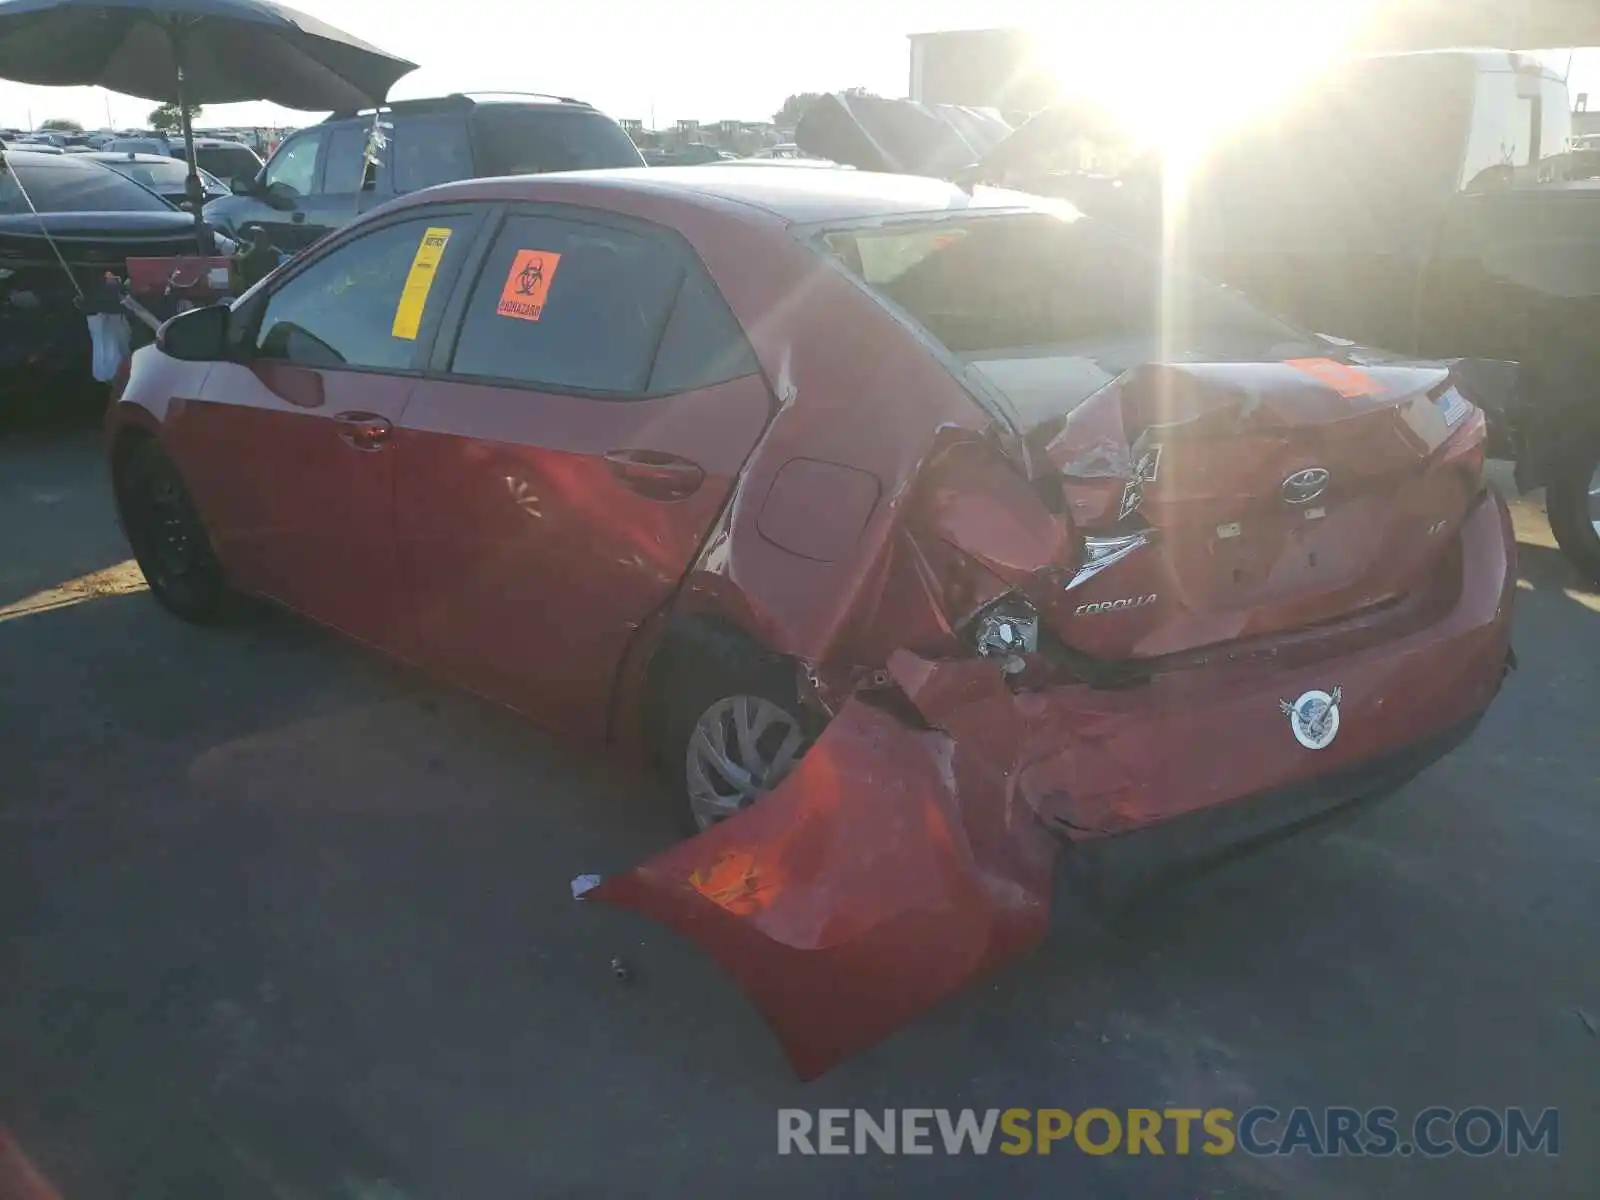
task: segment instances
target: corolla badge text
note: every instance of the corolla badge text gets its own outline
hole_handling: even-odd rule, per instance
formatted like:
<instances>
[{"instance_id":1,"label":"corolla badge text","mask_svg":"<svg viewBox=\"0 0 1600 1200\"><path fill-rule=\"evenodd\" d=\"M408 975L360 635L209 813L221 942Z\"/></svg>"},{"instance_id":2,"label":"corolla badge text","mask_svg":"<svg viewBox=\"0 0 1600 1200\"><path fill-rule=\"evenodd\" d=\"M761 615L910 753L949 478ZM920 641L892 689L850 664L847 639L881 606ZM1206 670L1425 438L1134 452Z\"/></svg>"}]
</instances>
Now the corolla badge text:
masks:
<instances>
[{"instance_id":1,"label":"corolla badge text","mask_svg":"<svg viewBox=\"0 0 1600 1200\"><path fill-rule=\"evenodd\" d=\"M1122 598L1110 601L1090 603L1078 606L1073 615L1087 615L1139 608L1153 604L1157 598L1156 593L1142 596Z\"/></svg>"},{"instance_id":2,"label":"corolla badge text","mask_svg":"<svg viewBox=\"0 0 1600 1200\"><path fill-rule=\"evenodd\" d=\"M1327 469L1319 467L1311 467L1293 473L1286 477L1280 485L1281 494L1285 502L1292 505L1307 504L1321 496L1326 489L1330 479L1330 473Z\"/></svg>"},{"instance_id":3,"label":"corolla badge text","mask_svg":"<svg viewBox=\"0 0 1600 1200\"><path fill-rule=\"evenodd\" d=\"M1301 745L1310 750L1321 750L1332 744L1338 734L1340 726L1339 705L1342 699L1342 689L1336 685L1330 691L1308 690L1293 702L1279 700L1280 710L1289 718L1292 732Z\"/></svg>"}]
</instances>

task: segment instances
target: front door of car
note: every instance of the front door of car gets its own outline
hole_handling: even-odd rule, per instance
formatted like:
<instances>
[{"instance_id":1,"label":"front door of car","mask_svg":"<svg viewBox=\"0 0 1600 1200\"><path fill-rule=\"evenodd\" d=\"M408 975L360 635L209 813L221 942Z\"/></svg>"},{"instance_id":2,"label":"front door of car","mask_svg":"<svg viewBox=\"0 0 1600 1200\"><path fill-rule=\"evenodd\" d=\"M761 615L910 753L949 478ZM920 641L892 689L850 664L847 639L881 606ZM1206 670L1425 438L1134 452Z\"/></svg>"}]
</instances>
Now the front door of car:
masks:
<instances>
[{"instance_id":1,"label":"front door of car","mask_svg":"<svg viewBox=\"0 0 1600 1200\"><path fill-rule=\"evenodd\" d=\"M380 195L380 184L387 193L387 179L367 163L370 121L351 121L330 126L323 155L323 166L314 189L297 203L305 217L301 232L310 241L346 225L390 195Z\"/></svg>"},{"instance_id":2,"label":"front door of car","mask_svg":"<svg viewBox=\"0 0 1600 1200\"><path fill-rule=\"evenodd\" d=\"M633 634L674 592L728 498L734 479L769 419L771 398L742 333L700 263L675 234L640 223L516 210L504 219L475 278L454 296L431 362L434 374L420 383L400 423L396 518L405 588L416 606L416 655L442 672L564 731L602 737L616 670Z\"/></svg>"},{"instance_id":3,"label":"front door of car","mask_svg":"<svg viewBox=\"0 0 1600 1200\"><path fill-rule=\"evenodd\" d=\"M237 361L219 362L208 373L199 402L192 402L173 424L172 439L233 581L373 644L396 648L402 606L394 537L395 432L418 376L417 361L483 215L458 206L416 211L340 240L276 283L261 300L235 313L249 342Z\"/></svg>"},{"instance_id":4,"label":"front door of car","mask_svg":"<svg viewBox=\"0 0 1600 1200\"><path fill-rule=\"evenodd\" d=\"M259 225L266 229L274 246L292 253L317 240L308 224L307 205L319 185L323 154L328 138L326 129L314 128L294 135L284 142L263 169L258 181L259 189L247 217L233 222L234 227L241 230L247 225Z\"/></svg>"}]
</instances>

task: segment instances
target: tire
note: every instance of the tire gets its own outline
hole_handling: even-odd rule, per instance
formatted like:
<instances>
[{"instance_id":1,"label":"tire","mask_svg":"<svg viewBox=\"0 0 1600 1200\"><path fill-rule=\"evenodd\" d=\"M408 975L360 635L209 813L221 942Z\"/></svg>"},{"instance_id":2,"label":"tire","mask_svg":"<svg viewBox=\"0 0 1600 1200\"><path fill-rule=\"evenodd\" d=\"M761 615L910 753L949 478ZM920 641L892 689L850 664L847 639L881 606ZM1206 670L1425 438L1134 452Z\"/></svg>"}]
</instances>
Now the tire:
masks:
<instances>
[{"instance_id":1,"label":"tire","mask_svg":"<svg viewBox=\"0 0 1600 1200\"><path fill-rule=\"evenodd\" d=\"M783 779L821 730L821 720L798 701L794 665L737 634L698 623L668 639L651 668L651 718L657 762L673 797L677 825L687 834L695 835L758 799ZM713 766L720 751L732 767L756 777L747 781L734 778ZM753 732L757 762L751 763L739 734L740 725ZM712 792L721 797L723 804L712 804Z\"/></svg>"},{"instance_id":2,"label":"tire","mask_svg":"<svg viewBox=\"0 0 1600 1200\"><path fill-rule=\"evenodd\" d=\"M1546 489L1546 503L1552 533L1568 561L1590 583L1600 587L1600 531L1595 526L1600 517L1600 495L1591 500L1590 489L1600 487L1600 437L1587 442L1585 449L1563 456L1553 471Z\"/></svg>"},{"instance_id":3,"label":"tire","mask_svg":"<svg viewBox=\"0 0 1600 1200\"><path fill-rule=\"evenodd\" d=\"M222 613L229 595L226 583L203 522L175 466L152 438L139 441L121 461L116 480L116 499L129 542L154 598L170 613L187 622L201 624L212 622Z\"/></svg>"}]
</instances>

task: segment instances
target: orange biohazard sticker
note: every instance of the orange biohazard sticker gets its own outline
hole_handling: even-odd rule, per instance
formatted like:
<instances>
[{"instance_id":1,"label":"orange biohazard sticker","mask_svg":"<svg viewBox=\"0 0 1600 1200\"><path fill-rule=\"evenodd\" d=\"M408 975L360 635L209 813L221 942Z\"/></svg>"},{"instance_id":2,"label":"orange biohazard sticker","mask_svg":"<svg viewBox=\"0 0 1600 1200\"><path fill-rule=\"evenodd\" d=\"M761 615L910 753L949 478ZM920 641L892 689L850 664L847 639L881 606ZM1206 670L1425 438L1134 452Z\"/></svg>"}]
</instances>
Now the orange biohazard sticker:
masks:
<instances>
[{"instance_id":1,"label":"orange biohazard sticker","mask_svg":"<svg viewBox=\"0 0 1600 1200\"><path fill-rule=\"evenodd\" d=\"M1370 375L1356 367L1324 358L1286 360L1285 364L1311 376L1347 399L1380 394L1384 389Z\"/></svg>"},{"instance_id":2,"label":"orange biohazard sticker","mask_svg":"<svg viewBox=\"0 0 1600 1200\"><path fill-rule=\"evenodd\" d=\"M561 258L561 254L540 250L520 249L509 270L496 311L498 315L524 320L539 321Z\"/></svg>"}]
</instances>

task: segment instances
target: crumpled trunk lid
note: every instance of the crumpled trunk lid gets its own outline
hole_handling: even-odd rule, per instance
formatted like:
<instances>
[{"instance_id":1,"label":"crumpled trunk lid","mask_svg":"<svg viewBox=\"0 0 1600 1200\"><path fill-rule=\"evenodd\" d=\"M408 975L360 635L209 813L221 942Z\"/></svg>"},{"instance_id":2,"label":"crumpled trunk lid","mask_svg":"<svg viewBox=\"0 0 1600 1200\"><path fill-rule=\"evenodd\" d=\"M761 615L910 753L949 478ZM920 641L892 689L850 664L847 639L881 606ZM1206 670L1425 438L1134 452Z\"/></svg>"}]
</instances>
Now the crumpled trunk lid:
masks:
<instances>
[{"instance_id":1,"label":"crumpled trunk lid","mask_svg":"<svg viewBox=\"0 0 1600 1200\"><path fill-rule=\"evenodd\" d=\"M1152 365L1132 369L1075 409L1049 438L1043 452L1060 472L1065 507L1076 527L1089 538L1126 538L1135 549L1058 596L1050 616L1053 629L1070 644L1103 657L1149 657L1326 622L1397 600L1428 576L1480 486L1482 419L1446 366L1355 366L1325 358L1284 362ZM1480 448L1465 464L1443 450L1448 446Z\"/></svg>"}]
</instances>

